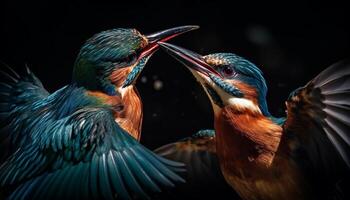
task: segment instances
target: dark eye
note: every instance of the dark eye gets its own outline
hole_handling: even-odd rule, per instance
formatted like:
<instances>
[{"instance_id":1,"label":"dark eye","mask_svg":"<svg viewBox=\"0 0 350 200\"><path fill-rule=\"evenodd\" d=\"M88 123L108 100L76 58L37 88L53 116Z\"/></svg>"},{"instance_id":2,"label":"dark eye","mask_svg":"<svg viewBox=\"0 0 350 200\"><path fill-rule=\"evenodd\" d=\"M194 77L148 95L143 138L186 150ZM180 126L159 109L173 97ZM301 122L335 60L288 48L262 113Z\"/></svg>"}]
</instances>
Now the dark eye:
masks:
<instances>
[{"instance_id":1,"label":"dark eye","mask_svg":"<svg viewBox=\"0 0 350 200\"><path fill-rule=\"evenodd\" d=\"M222 71L224 75L230 77L234 75L235 73L235 72L231 66L223 66Z\"/></svg>"},{"instance_id":2,"label":"dark eye","mask_svg":"<svg viewBox=\"0 0 350 200\"><path fill-rule=\"evenodd\" d=\"M123 61L126 63L132 63L136 58L136 53L132 53L134 54L130 54L129 56L125 57Z\"/></svg>"}]
</instances>

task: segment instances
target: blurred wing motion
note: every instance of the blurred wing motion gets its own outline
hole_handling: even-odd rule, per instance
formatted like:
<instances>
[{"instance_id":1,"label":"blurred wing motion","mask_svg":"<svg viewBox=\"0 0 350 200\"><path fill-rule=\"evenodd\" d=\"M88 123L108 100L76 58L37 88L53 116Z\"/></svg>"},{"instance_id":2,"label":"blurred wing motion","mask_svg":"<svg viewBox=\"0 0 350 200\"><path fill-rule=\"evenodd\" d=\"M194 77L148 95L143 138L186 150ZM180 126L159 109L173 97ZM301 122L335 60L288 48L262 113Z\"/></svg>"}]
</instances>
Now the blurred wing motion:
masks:
<instances>
[{"instance_id":1,"label":"blurred wing motion","mask_svg":"<svg viewBox=\"0 0 350 200\"><path fill-rule=\"evenodd\" d=\"M177 168L183 165L162 158L145 148L118 126L111 111L104 108L91 107L78 110L70 116L59 120L42 120L41 129L35 128L32 133L33 142L19 149L0 167L0 178L2 186L23 182L10 197L10 199L65 199L69 198L80 199L113 199L117 198L125 199L136 198L148 199L148 192L160 192L160 186L172 187L175 183L183 180L167 167Z\"/></svg>"},{"instance_id":2,"label":"blurred wing motion","mask_svg":"<svg viewBox=\"0 0 350 200\"><path fill-rule=\"evenodd\" d=\"M165 145L155 150L154 152L168 159L186 164L186 170L184 174L186 178L186 184L177 188L183 193L188 192L184 196L188 197L192 194L199 198L198 194L204 197L213 196L219 197L227 195L236 197L234 192L230 186L226 182L221 172L219 162L216 154L215 131L213 130L201 130L192 136L181 140L177 142ZM182 198L181 194L176 194Z\"/></svg>"},{"instance_id":3,"label":"blurred wing motion","mask_svg":"<svg viewBox=\"0 0 350 200\"><path fill-rule=\"evenodd\" d=\"M25 142L27 138L25 135L27 133L26 126L23 126L27 119L31 117L33 105L36 101L46 98L49 94L44 88L39 79L27 68L25 73L21 76L15 72L5 64L1 64L2 67L7 68L6 72L1 70L0 71L0 161L4 160L9 155L14 152L17 148L19 146Z\"/></svg>"},{"instance_id":4,"label":"blurred wing motion","mask_svg":"<svg viewBox=\"0 0 350 200\"><path fill-rule=\"evenodd\" d=\"M322 176L327 176L332 179L343 178L341 173L347 171L350 166L350 63L348 60L334 64L322 72L305 86L294 91L290 96L286 103L288 116L284 125L284 130L286 134L288 145L291 149L292 154L299 156L299 160L307 160L312 162L308 166L323 171Z\"/></svg>"}]
</instances>

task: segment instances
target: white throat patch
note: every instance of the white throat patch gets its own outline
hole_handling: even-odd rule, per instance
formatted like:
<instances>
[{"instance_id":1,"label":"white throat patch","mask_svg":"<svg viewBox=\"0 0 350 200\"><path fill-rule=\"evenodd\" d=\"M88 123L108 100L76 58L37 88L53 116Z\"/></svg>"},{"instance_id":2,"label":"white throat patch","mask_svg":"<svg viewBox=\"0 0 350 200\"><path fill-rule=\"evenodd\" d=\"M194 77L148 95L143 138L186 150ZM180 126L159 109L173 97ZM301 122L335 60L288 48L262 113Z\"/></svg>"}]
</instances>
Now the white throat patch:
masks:
<instances>
[{"instance_id":1,"label":"white throat patch","mask_svg":"<svg viewBox=\"0 0 350 200\"><path fill-rule=\"evenodd\" d=\"M202 86L206 83L210 85L218 94L223 102L224 106L230 106L238 110L238 111L249 110L255 113L262 113L258 105L257 105L252 101L248 99L242 98L234 97L230 95L217 86L210 78L194 70L190 69L190 70L197 80L197 81L201 83ZM208 96L210 100L215 114L219 114L221 110L221 108L214 103L210 96L205 88L204 89Z\"/></svg>"},{"instance_id":2,"label":"white throat patch","mask_svg":"<svg viewBox=\"0 0 350 200\"><path fill-rule=\"evenodd\" d=\"M133 88L133 85L130 85L124 88L122 87L116 88L116 89L121 95L123 98L125 95L125 93L128 93L126 92Z\"/></svg>"},{"instance_id":3,"label":"white throat patch","mask_svg":"<svg viewBox=\"0 0 350 200\"><path fill-rule=\"evenodd\" d=\"M242 98L241 98L232 97L227 100L228 104L232 106L238 110L242 110L242 111L247 109L256 113L260 113L261 115L261 111L258 105L254 104L251 100Z\"/></svg>"}]
</instances>

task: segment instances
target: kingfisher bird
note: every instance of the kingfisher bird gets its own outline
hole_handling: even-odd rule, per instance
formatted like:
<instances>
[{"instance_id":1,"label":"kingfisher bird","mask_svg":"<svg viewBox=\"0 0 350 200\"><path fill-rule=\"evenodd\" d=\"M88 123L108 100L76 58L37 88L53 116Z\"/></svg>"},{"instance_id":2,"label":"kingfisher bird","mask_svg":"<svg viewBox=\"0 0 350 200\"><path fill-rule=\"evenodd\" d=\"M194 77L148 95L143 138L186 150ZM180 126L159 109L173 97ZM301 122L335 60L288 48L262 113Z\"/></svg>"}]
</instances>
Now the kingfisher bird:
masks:
<instances>
[{"instance_id":1,"label":"kingfisher bird","mask_svg":"<svg viewBox=\"0 0 350 200\"><path fill-rule=\"evenodd\" d=\"M250 200L305 199L349 199L348 189L350 173L350 136L350 61L346 60L335 63L306 84L292 92L286 102L286 117L278 118L272 116L269 111L266 100L267 86L261 70L251 62L244 58L232 53L216 53L203 56L189 50L170 44L160 42L161 47L187 67L203 88L210 100L214 113L214 120L216 151L219 161L221 170L226 180L242 199Z\"/></svg>"},{"instance_id":2,"label":"kingfisher bird","mask_svg":"<svg viewBox=\"0 0 350 200\"><path fill-rule=\"evenodd\" d=\"M2 72L3 76L0 89L0 126L1 132L0 139L3 162L0 167L0 180L1 192L9 195L8 199L149 199L153 193L158 193L163 189L185 181L176 173L182 169L183 164L171 161L158 156L138 143L142 118L142 104L134 83L151 56L159 47L157 41L166 41L178 35L199 28L196 26L182 26L147 35L143 35L135 29L126 29L120 28L104 31L93 36L83 45L78 55L74 66L72 83L51 94L46 91L40 81L28 68L24 74L20 75L10 68L6 72Z\"/></svg>"}]
</instances>

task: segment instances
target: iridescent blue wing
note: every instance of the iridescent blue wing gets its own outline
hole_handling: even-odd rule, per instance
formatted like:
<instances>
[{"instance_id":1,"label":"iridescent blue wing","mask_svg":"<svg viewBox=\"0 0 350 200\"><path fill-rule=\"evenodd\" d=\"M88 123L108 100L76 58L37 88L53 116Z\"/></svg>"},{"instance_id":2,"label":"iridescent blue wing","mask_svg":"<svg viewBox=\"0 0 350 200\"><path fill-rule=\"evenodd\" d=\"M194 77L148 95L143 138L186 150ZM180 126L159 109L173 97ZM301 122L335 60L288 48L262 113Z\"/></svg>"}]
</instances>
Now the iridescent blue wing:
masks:
<instances>
[{"instance_id":1,"label":"iridescent blue wing","mask_svg":"<svg viewBox=\"0 0 350 200\"><path fill-rule=\"evenodd\" d=\"M184 165L160 157L141 145L120 127L114 120L112 111L106 108L92 107L88 107L78 110L69 116L57 120L50 118L41 120L41 124L32 133L33 142L17 150L0 168L0 182L2 186L6 186L20 184L9 199L120 199L149 198L149 194L158 192L164 187L173 187L175 183L184 181L174 171Z\"/></svg>"},{"instance_id":2,"label":"iridescent blue wing","mask_svg":"<svg viewBox=\"0 0 350 200\"><path fill-rule=\"evenodd\" d=\"M44 88L39 79L27 68L23 74L19 75L5 64L0 64L4 69L0 71L0 155L0 160L5 158L14 151L15 151L21 141L25 139L24 134L26 133L22 128L27 118L31 116L31 107L33 103L42 99L46 98L49 94Z\"/></svg>"},{"instance_id":3,"label":"iridescent blue wing","mask_svg":"<svg viewBox=\"0 0 350 200\"><path fill-rule=\"evenodd\" d=\"M348 60L334 64L322 72L305 86L294 91L286 102L288 115L284 126L285 138L289 145L292 154L300 158L299 160L309 160L312 167L316 169L321 169L323 173L329 175L340 172L342 166L346 168L346 164L350 168L350 63Z\"/></svg>"}]
</instances>

